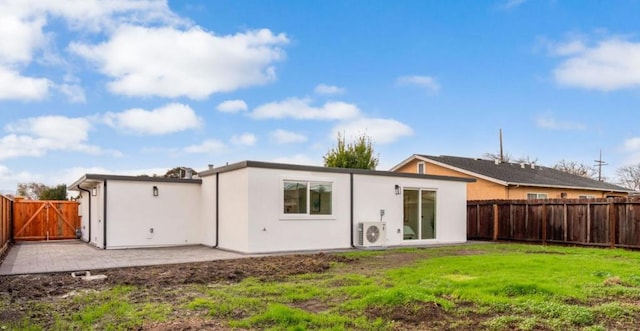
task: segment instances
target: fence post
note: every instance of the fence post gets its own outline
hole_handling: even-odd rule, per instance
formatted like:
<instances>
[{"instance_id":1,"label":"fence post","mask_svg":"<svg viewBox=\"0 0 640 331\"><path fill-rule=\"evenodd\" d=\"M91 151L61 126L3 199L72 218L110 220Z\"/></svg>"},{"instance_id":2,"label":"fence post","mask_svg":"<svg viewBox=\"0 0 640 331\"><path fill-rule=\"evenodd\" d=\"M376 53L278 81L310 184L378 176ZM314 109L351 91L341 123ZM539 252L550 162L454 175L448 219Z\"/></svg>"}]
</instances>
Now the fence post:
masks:
<instances>
[{"instance_id":1,"label":"fence post","mask_svg":"<svg viewBox=\"0 0 640 331\"><path fill-rule=\"evenodd\" d=\"M481 232L480 231L480 223L481 225L480 218L480 203L476 204L476 234L475 232L476 237L479 237Z\"/></svg>"},{"instance_id":2,"label":"fence post","mask_svg":"<svg viewBox=\"0 0 640 331\"><path fill-rule=\"evenodd\" d=\"M542 209L542 230L541 228L542 244L545 245L546 245L547 229L547 206L545 202L543 202Z\"/></svg>"},{"instance_id":3,"label":"fence post","mask_svg":"<svg viewBox=\"0 0 640 331\"><path fill-rule=\"evenodd\" d=\"M611 201L608 205L609 212L608 215L609 219L610 245L611 249L616 247L616 212L615 205L613 201Z\"/></svg>"},{"instance_id":4,"label":"fence post","mask_svg":"<svg viewBox=\"0 0 640 331\"><path fill-rule=\"evenodd\" d=\"M494 203L493 206L493 240L496 241L497 241L498 237L499 224L498 209L498 205Z\"/></svg>"},{"instance_id":5,"label":"fence post","mask_svg":"<svg viewBox=\"0 0 640 331\"><path fill-rule=\"evenodd\" d=\"M564 203L563 206L563 241L566 242L567 242L568 236L568 213L567 208L568 208L566 203Z\"/></svg>"},{"instance_id":6,"label":"fence post","mask_svg":"<svg viewBox=\"0 0 640 331\"><path fill-rule=\"evenodd\" d=\"M590 204L591 203L587 202L587 211L586 230L586 243L592 242L591 241L591 219Z\"/></svg>"}]
</instances>

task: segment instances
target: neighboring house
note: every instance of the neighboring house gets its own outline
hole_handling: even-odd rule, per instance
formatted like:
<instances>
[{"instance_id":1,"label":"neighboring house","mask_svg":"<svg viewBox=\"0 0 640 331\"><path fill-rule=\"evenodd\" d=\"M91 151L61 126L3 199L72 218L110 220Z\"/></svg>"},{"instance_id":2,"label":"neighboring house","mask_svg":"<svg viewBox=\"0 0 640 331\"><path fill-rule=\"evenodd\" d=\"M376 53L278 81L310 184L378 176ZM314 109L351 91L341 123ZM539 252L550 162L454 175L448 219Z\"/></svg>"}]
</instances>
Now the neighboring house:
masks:
<instances>
[{"instance_id":1,"label":"neighboring house","mask_svg":"<svg viewBox=\"0 0 640 331\"><path fill-rule=\"evenodd\" d=\"M414 154L391 169L392 172L463 177L476 179L475 183L470 183L467 187L467 200L517 199L537 199L566 198L570 199L587 198L602 198L618 196L627 196L632 190L612 184L574 175L551 168L533 164L515 163L502 163L497 161L451 156L435 156Z\"/></svg>"},{"instance_id":2,"label":"neighboring house","mask_svg":"<svg viewBox=\"0 0 640 331\"><path fill-rule=\"evenodd\" d=\"M349 248L359 246L374 246L418 244L459 243L466 241L466 185L473 179L376 171L243 161L235 164L206 170L199 173L200 179L179 179L88 174L71 184L68 189L80 191L82 222L82 239L104 249L199 244L247 253Z\"/></svg>"}]
</instances>

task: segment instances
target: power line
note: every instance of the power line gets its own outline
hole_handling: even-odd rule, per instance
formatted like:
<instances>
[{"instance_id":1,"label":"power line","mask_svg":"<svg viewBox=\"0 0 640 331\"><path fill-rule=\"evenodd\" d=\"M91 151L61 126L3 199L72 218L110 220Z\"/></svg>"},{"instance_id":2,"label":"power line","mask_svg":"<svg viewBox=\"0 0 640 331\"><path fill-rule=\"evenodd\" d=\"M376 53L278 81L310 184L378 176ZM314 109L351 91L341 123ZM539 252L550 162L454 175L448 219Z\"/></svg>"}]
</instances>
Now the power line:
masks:
<instances>
[{"instance_id":1,"label":"power line","mask_svg":"<svg viewBox=\"0 0 640 331\"><path fill-rule=\"evenodd\" d=\"M598 181L602 181L602 167L607 165L609 164L602 160L602 152L600 149L599 158L600 159L596 160L593 161L597 163L594 166L598 167Z\"/></svg>"}]
</instances>

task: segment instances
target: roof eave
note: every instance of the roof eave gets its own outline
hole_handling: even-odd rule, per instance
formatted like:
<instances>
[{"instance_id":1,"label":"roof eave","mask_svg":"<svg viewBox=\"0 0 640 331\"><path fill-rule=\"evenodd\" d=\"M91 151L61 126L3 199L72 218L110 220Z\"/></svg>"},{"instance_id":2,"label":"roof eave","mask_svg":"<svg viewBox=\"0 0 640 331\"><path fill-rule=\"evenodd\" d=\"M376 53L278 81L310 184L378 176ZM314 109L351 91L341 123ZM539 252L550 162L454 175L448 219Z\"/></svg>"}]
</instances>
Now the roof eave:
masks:
<instances>
[{"instance_id":1,"label":"roof eave","mask_svg":"<svg viewBox=\"0 0 640 331\"><path fill-rule=\"evenodd\" d=\"M417 159L419 159L445 168L463 173L467 175L472 176L491 182L504 186L508 186L509 183L492 177L487 176L471 171L457 167L444 163L437 161L421 155L415 155Z\"/></svg>"}]
</instances>

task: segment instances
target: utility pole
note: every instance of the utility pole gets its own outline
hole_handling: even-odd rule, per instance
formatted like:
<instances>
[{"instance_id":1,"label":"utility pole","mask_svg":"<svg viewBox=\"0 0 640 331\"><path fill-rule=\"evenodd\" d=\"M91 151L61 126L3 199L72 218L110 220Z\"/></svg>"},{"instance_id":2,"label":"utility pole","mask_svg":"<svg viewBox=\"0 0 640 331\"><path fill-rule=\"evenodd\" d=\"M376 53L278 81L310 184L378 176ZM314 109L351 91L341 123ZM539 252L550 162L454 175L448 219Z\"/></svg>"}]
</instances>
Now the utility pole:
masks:
<instances>
[{"instance_id":1,"label":"utility pole","mask_svg":"<svg viewBox=\"0 0 640 331\"><path fill-rule=\"evenodd\" d=\"M504 163L503 145L503 139L502 130L500 127L499 131L499 135L500 153L500 162L503 163Z\"/></svg>"},{"instance_id":2,"label":"utility pole","mask_svg":"<svg viewBox=\"0 0 640 331\"><path fill-rule=\"evenodd\" d=\"M602 167L608 165L605 161L602 160L602 152L600 148L599 158L598 160L594 160L594 162L596 162L595 166L598 167L598 181L602 181Z\"/></svg>"}]
</instances>

